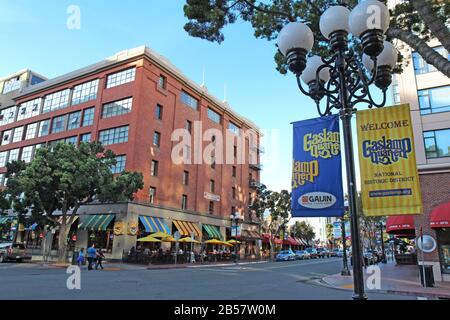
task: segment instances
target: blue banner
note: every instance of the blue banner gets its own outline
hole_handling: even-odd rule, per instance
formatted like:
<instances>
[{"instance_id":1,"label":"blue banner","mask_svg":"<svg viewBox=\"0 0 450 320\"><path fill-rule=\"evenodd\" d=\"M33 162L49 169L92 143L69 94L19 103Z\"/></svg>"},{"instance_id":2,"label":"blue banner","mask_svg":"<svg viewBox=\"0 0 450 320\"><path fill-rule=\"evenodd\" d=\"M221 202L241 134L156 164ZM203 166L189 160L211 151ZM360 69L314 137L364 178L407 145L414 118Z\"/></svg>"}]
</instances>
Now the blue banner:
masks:
<instances>
[{"instance_id":1,"label":"blue banner","mask_svg":"<svg viewBox=\"0 0 450 320\"><path fill-rule=\"evenodd\" d=\"M294 139L292 191L292 217L340 217L344 215L344 203L342 179L342 169L340 145L339 119L337 115L322 117L293 123L294 133Z\"/></svg>"}]
</instances>

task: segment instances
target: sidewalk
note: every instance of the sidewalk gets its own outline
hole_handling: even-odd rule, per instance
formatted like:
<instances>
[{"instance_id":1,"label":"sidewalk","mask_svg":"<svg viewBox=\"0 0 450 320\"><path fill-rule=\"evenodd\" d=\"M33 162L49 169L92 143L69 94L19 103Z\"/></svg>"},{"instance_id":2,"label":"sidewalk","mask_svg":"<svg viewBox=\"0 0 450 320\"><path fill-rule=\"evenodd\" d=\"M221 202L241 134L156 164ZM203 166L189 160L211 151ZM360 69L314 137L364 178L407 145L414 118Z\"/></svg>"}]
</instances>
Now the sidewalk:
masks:
<instances>
[{"instance_id":1,"label":"sidewalk","mask_svg":"<svg viewBox=\"0 0 450 320\"><path fill-rule=\"evenodd\" d=\"M435 282L435 287L429 288L424 288L421 284L418 266L401 265L397 265L393 263L383 264L380 263L379 266L381 270L381 290L368 290L366 281L365 280L366 292L379 293L408 294L406 295L422 296L436 298L450 298L450 283L446 282ZM353 277L343 276L340 274L335 274L321 279L321 284L344 290L353 290ZM366 273L363 277L367 278Z\"/></svg>"}]
</instances>

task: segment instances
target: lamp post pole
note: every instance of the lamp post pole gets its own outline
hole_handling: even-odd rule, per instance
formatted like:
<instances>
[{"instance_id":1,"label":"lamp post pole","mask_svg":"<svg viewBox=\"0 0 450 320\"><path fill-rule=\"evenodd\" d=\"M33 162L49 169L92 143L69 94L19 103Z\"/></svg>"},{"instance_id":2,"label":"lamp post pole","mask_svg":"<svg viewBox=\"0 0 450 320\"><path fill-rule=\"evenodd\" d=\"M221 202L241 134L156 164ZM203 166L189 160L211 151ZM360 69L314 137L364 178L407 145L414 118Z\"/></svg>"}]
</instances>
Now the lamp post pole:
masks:
<instances>
[{"instance_id":1,"label":"lamp post pole","mask_svg":"<svg viewBox=\"0 0 450 320\"><path fill-rule=\"evenodd\" d=\"M343 217L341 220L341 230L343 249L343 270L341 271L341 275L344 276L351 276L350 269L349 271L348 264L347 252L346 237L345 224L345 220Z\"/></svg>"},{"instance_id":2,"label":"lamp post pole","mask_svg":"<svg viewBox=\"0 0 450 320\"><path fill-rule=\"evenodd\" d=\"M381 239L382 257L382 263L385 264L387 263L386 254L385 252L384 237L383 231L384 227L383 222L380 222L380 233Z\"/></svg>"}]
</instances>

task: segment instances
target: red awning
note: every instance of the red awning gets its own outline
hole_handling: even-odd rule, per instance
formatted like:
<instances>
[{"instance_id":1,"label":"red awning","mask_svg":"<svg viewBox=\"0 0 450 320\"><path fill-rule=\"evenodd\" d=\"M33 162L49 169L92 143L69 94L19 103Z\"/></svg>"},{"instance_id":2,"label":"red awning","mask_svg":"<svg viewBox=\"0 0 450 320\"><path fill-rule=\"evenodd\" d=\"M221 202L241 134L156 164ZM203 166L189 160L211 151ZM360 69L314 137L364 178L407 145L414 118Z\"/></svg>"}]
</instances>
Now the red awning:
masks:
<instances>
[{"instance_id":1,"label":"red awning","mask_svg":"<svg viewBox=\"0 0 450 320\"><path fill-rule=\"evenodd\" d=\"M264 234L262 234L262 242L265 243L269 243L270 235L266 233ZM276 245L282 244L282 241L278 238L277 238L272 235L272 243L274 244L278 244Z\"/></svg>"},{"instance_id":2,"label":"red awning","mask_svg":"<svg viewBox=\"0 0 450 320\"><path fill-rule=\"evenodd\" d=\"M431 228L449 228L450 226L450 202L448 202L437 207L432 211L430 220L430 224Z\"/></svg>"},{"instance_id":3,"label":"red awning","mask_svg":"<svg viewBox=\"0 0 450 320\"><path fill-rule=\"evenodd\" d=\"M387 218L386 225L386 229L387 233L391 234L414 235L415 233L415 229L414 216L412 215L401 215L397 216L391 216Z\"/></svg>"},{"instance_id":4,"label":"red awning","mask_svg":"<svg viewBox=\"0 0 450 320\"><path fill-rule=\"evenodd\" d=\"M289 237L285 240L283 240L283 245L289 245L296 246L300 245L296 240L291 237Z\"/></svg>"}]
</instances>

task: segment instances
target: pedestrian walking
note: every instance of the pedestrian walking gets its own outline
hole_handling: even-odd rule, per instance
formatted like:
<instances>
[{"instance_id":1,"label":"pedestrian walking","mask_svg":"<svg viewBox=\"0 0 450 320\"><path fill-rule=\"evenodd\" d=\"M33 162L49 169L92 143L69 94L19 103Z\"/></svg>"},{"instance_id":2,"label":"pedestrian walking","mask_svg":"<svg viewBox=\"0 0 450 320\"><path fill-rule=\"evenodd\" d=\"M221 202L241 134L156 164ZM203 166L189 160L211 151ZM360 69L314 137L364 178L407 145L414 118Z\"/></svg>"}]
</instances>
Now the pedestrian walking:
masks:
<instances>
[{"instance_id":1,"label":"pedestrian walking","mask_svg":"<svg viewBox=\"0 0 450 320\"><path fill-rule=\"evenodd\" d=\"M95 248L95 244L91 244L93 245L87 250L88 262L88 270L93 270L93 265L97 255L97 250Z\"/></svg>"},{"instance_id":2,"label":"pedestrian walking","mask_svg":"<svg viewBox=\"0 0 450 320\"><path fill-rule=\"evenodd\" d=\"M105 257L103 253L102 249L98 249L100 250L97 250L97 258L96 256L97 262L95 268L97 270L98 270L98 266L99 268L99 265L102 270L104 269L102 263L102 262Z\"/></svg>"},{"instance_id":3,"label":"pedestrian walking","mask_svg":"<svg viewBox=\"0 0 450 320\"><path fill-rule=\"evenodd\" d=\"M81 267L84 263L85 259L84 248L81 248L81 249L78 254L77 261L76 261L78 266Z\"/></svg>"}]
</instances>

